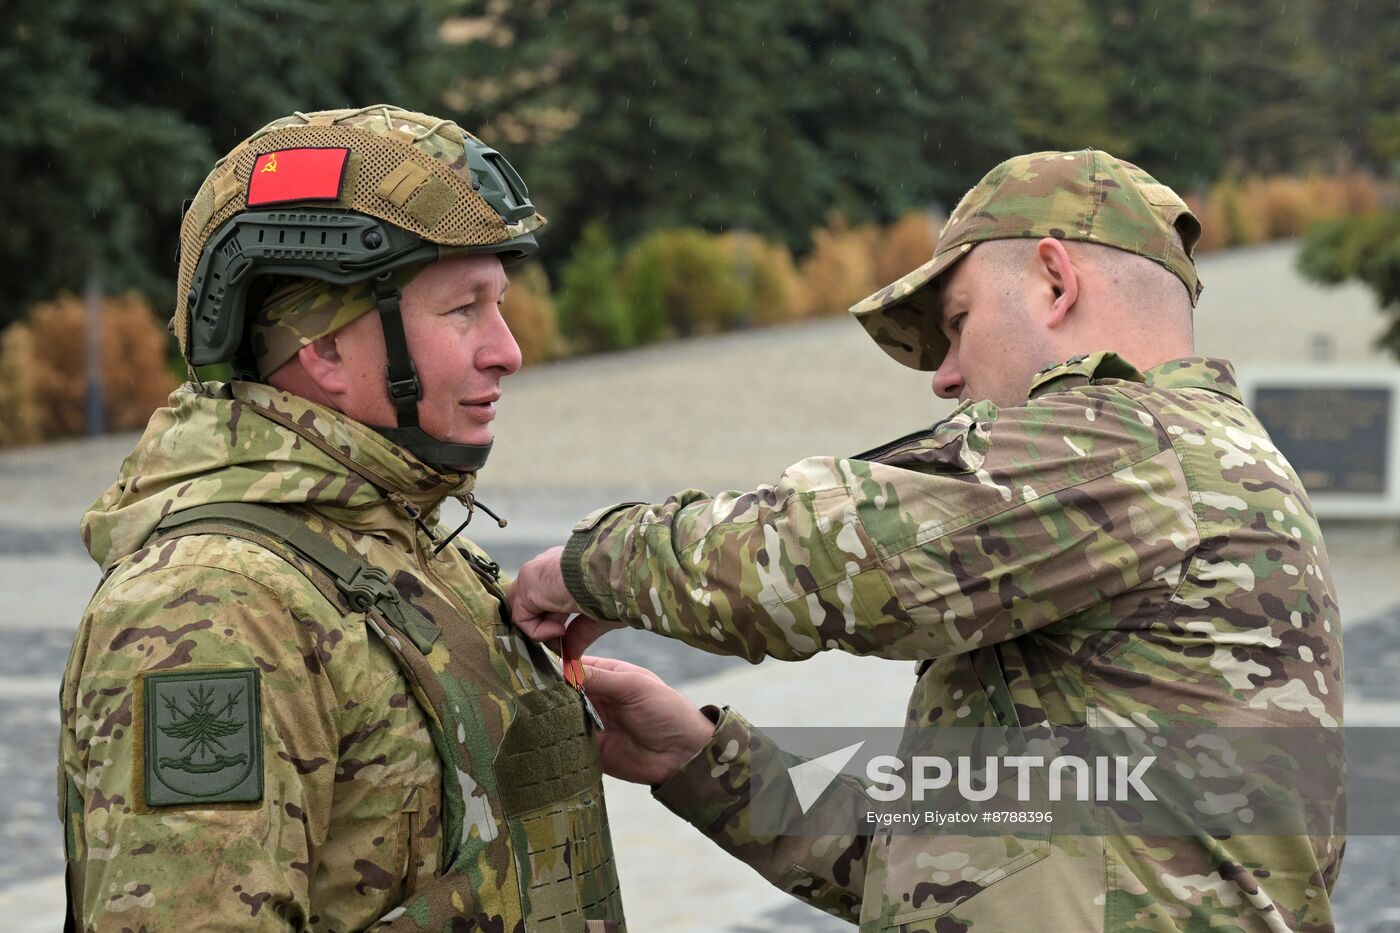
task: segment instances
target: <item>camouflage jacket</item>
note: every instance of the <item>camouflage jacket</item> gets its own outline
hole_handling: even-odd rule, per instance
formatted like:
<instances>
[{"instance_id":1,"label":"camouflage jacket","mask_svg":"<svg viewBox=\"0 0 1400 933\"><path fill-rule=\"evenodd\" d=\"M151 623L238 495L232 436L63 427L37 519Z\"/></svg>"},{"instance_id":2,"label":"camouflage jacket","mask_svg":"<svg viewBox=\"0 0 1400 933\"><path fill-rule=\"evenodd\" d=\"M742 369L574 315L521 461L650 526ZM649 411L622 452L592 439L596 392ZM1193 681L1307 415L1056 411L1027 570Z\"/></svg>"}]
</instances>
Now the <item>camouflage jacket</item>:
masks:
<instances>
[{"instance_id":1,"label":"camouflage jacket","mask_svg":"<svg viewBox=\"0 0 1400 933\"><path fill-rule=\"evenodd\" d=\"M557 917L540 929L584 930L569 868L604 859L613 884L602 896L616 898L594 743L580 730L592 795L581 808L553 804L531 821L501 810L502 735L533 714L521 710L549 690L567 690L502 616L500 587L489 586L454 546L437 553L411 516L435 528L440 502L472 493L474 476L435 474L368 428L338 413L262 384L235 383L200 393L184 385L155 416L114 484L82 520L83 541L107 575L83 617L64 677L59 780L82 928L88 930L241 929L343 931L366 929L400 905L414 906L445 865L446 840L456 838L463 888L448 890L446 911L475 927L523 932L526 918ZM450 778L466 803L460 826L445 826L444 766L417 691L364 615L336 605L279 554L237 537L196 533L146 546L159 521L170 512L221 501L280 505L388 573L403 597L442 627L466 621L477 629L441 637L472 648L475 680L450 686L452 703L468 726L457 738L483 767L457 766ZM202 801L160 798L166 787L201 787L199 772L252 755L260 783ZM210 677L238 670L250 689L228 689L210 703ZM509 750L525 759L544 741ZM459 538L479 565L486 556ZM556 836L582 847L563 853ZM435 649L427 656L436 671L443 662ZM261 706L240 706L251 692Z\"/></svg>"},{"instance_id":2,"label":"camouflage jacket","mask_svg":"<svg viewBox=\"0 0 1400 933\"><path fill-rule=\"evenodd\" d=\"M1114 354L1096 352L1039 373L1027 404L1013 408L967 402L936 426L855 458L812 458L793 465L776 485L713 497L687 490L660 504L629 504L596 513L578 526L563 555L564 578L585 612L623 621L719 654L799 660L828 649L919 661L906 727L1173 724L1338 726L1342 707L1340 619L1323 540L1300 481L1241 399L1228 363L1201 358L1176 360L1141 374ZM663 802L778 886L869 931L1332 929L1329 895L1341 865L1341 838L1335 834L1191 839L1119 836L968 837L937 833L807 839L760 834L746 809L761 758L775 757L770 740L728 710L710 747L656 792Z\"/></svg>"}]
</instances>

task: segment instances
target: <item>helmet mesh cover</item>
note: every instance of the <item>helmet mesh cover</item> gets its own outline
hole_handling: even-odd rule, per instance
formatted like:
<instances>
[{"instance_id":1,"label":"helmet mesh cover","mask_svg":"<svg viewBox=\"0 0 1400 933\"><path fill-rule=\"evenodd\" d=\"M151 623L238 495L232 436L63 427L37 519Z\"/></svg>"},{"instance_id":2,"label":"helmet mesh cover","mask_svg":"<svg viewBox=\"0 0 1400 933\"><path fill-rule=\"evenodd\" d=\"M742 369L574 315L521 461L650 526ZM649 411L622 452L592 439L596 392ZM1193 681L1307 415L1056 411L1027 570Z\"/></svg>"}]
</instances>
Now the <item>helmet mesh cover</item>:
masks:
<instances>
[{"instance_id":1,"label":"helmet mesh cover","mask_svg":"<svg viewBox=\"0 0 1400 933\"><path fill-rule=\"evenodd\" d=\"M353 125L308 123L263 130L235 148L205 180L182 223L176 307L172 326L183 354L189 355L187 295L206 244L223 223L246 209L250 177L257 158L265 153L295 148L347 147L350 151L338 199L275 205L288 208L320 207L350 210L373 216L442 246L482 246L500 243L521 232L520 225L530 230L544 222L538 215L513 228L471 187L464 157L459 170L419 147L404 130L381 132ZM448 194L446 209L416 213L437 218L430 228L414 216L412 197L406 200L407 208L378 193L381 183L408 160L429 171L428 183L415 190ZM460 131L449 123L440 132L449 145ZM420 115L391 109L395 117L422 119Z\"/></svg>"}]
</instances>

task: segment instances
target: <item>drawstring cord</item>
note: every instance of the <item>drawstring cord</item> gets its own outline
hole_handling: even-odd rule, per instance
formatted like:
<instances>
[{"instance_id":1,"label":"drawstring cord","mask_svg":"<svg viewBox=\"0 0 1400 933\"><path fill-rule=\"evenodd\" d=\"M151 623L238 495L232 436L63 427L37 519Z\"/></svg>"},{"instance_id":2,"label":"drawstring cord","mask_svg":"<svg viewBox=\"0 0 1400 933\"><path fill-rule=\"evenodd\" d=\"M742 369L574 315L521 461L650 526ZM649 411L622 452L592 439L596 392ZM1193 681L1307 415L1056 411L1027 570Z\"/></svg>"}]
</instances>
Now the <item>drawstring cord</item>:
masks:
<instances>
[{"instance_id":1,"label":"drawstring cord","mask_svg":"<svg viewBox=\"0 0 1400 933\"><path fill-rule=\"evenodd\" d=\"M467 517L451 534L435 547L432 554L435 556L463 531L470 523L474 515L475 509L479 508L498 523L498 527L503 528L507 527L508 522L500 517L484 504L477 501L472 493L458 498L468 508Z\"/></svg>"},{"instance_id":2,"label":"drawstring cord","mask_svg":"<svg viewBox=\"0 0 1400 933\"><path fill-rule=\"evenodd\" d=\"M389 492L388 498L411 518L419 529L427 536L430 542L437 543L437 538L433 531L421 518L421 511L402 494L398 492ZM432 553L436 554L437 550Z\"/></svg>"},{"instance_id":3,"label":"drawstring cord","mask_svg":"<svg viewBox=\"0 0 1400 933\"><path fill-rule=\"evenodd\" d=\"M434 546L431 555L435 557L446 547L470 524L475 512L478 508L497 522L499 528L506 528L509 523L484 504L477 501L471 493L456 498L467 508L467 518L445 538L439 541L433 530L422 520L421 511L400 492L390 492L387 498L408 515Z\"/></svg>"}]
</instances>

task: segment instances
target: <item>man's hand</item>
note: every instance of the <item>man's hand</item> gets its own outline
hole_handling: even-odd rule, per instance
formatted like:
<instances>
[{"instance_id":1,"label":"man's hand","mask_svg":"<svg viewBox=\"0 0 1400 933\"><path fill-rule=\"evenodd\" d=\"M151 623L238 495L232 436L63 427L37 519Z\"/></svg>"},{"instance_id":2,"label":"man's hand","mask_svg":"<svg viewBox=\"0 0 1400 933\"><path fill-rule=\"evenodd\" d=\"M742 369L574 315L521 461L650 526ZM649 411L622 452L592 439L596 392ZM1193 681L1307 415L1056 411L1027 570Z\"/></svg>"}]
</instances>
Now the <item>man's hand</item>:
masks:
<instances>
[{"instance_id":1,"label":"man's hand","mask_svg":"<svg viewBox=\"0 0 1400 933\"><path fill-rule=\"evenodd\" d=\"M603 769L609 775L622 780L655 785L667 780L696 755L712 738L716 726L687 699L646 668L610 658L589 656L582 659L586 668L585 689L605 724L605 730L596 735Z\"/></svg>"},{"instance_id":2,"label":"man's hand","mask_svg":"<svg viewBox=\"0 0 1400 933\"><path fill-rule=\"evenodd\" d=\"M563 547L555 547L532 558L523 565L508 591L513 622L535 641L545 641L563 636L568 617L579 612L579 607L563 582L561 563Z\"/></svg>"},{"instance_id":3,"label":"man's hand","mask_svg":"<svg viewBox=\"0 0 1400 933\"><path fill-rule=\"evenodd\" d=\"M548 641L563 637L563 653L568 657L579 658L593 641L608 631L623 626L620 622L597 620L579 614L580 608L563 582L561 563L563 547L555 547L536 556L524 564L508 591L513 623L535 641Z\"/></svg>"}]
</instances>

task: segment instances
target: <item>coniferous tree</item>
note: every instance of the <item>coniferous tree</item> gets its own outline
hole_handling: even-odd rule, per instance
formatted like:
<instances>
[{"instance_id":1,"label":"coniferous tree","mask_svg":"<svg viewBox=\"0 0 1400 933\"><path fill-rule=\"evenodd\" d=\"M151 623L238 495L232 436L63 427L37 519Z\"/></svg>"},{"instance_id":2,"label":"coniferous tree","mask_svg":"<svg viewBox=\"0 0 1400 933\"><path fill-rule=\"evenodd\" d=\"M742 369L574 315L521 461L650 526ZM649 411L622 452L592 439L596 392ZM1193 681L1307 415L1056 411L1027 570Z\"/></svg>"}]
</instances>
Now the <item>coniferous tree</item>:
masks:
<instances>
[{"instance_id":1,"label":"coniferous tree","mask_svg":"<svg viewBox=\"0 0 1400 933\"><path fill-rule=\"evenodd\" d=\"M433 102L422 66L436 42L435 15L426 3L382 4L368 0L346 0L333 6L306 1L272 4L243 0L145 0L92 4L69 0L15 0L7 10L6 41L0 45L0 82L12 107L0 143L0 214L10 219L0 230L0 266L23 270L0 295L0 326L19 317L27 306L64 290L78 292L95 272L108 294L133 286L148 295L162 315L170 310L180 206L220 155L266 121L292 112L383 101L431 110Z\"/></svg>"}]
</instances>

